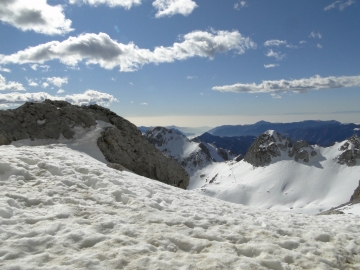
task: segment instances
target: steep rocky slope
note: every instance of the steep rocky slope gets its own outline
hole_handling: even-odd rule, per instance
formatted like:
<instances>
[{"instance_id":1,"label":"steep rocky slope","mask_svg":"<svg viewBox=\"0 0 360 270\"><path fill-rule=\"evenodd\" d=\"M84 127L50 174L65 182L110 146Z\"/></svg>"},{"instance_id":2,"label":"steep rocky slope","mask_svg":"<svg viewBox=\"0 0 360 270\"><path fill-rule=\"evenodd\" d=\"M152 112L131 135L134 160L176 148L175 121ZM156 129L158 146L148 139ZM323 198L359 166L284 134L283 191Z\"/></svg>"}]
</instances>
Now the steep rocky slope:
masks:
<instances>
[{"instance_id":1,"label":"steep rocky slope","mask_svg":"<svg viewBox=\"0 0 360 270\"><path fill-rule=\"evenodd\" d=\"M71 139L75 133L74 129L78 127L88 129L92 126L96 126L98 121L102 121L111 124L103 130L97 142L98 146L108 162L117 163L142 176L148 177L178 187L185 188L188 186L189 178L188 174L178 165L176 161L165 156L145 140L135 125L107 109L97 105L83 106L76 106L64 101L56 101L46 100L45 102L39 103L26 103L18 108L13 110L6 110L0 111L0 145L9 144L14 141L29 139L33 140L46 139L58 139L62 137L66 139Z\"/></svg>"}]
</instances>

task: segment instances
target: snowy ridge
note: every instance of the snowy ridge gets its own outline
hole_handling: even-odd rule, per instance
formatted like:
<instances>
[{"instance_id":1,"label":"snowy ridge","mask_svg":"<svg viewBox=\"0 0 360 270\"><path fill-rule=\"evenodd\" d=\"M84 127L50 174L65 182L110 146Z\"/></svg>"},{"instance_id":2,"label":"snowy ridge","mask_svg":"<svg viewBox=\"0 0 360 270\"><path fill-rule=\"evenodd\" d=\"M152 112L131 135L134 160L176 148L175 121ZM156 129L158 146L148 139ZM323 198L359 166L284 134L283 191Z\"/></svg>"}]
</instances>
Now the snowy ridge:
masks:
<instances>
[{"instance_id":1,"label":"snowy ridge","mask_svg":"<svg viewBox=\"0 0 360 270\"><path fill-rule=\"evenodd\" d=\"M360 269L360 217L347 215L325 216L309 216L256 209L221 201L189 191L183 190L124 171L122 172L106 167L103 163L81 152L73 150L62 144L28 147L0 146L0 236L1 240L0 255L0 269L231 269L354 269Z\"/></svg>"},{"instance_id":2,"label":"snowy ridge","mask_svg":"<svg viewBox=\"0 0 360 270\"><path fill-rule=\"evenodd\" d=\"M360 172L360 159L350 159L354 162L353 166L338 163L339 157L350 150L344 149L344 145L350 148L353 153L357 152L356 147L351 148L349 141L334 144L332 147L324 148L317 146L310 146L304 141L295 142L290 148L287 141L272 132L268 132L258 141L258 145L252 149L256 155L249 160L259 159L259 152L269 160L269 164L259 167L254 166L245 160L237 163L233 162L214 164L196 172L190 179L189 189L195 189L197 192L228 201L256 207L303 213L316 214L349 201L351 196L358 184ZM267 137L270 133L274 136Z\"/></svg>"},{"instance_id":3,"label":"snowy ridge","mask_svg":"<svg viewBox=\"0 0 360 270\"><path fill-rule=\"evenodd\" d=\"M232 159L236 156L229 151L217 148L213 145L205 143L190 141L187 137L175 130L162 127L156 127L147 131L144 136L147 140L166 155L173 158L178 161L187 172L191 175L198 170L207 166L215 162L222 162L227 159L225 158Z\"/></svg>"}]
</instances>

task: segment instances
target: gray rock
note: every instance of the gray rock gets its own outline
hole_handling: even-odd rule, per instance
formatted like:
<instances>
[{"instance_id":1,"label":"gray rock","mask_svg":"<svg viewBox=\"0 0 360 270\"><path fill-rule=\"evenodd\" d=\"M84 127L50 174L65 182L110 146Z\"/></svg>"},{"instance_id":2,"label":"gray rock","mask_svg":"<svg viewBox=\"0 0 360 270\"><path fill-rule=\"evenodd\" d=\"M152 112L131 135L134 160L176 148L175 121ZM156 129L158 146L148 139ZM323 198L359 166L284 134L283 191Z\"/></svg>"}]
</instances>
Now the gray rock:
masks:
<instances>
[{"instance_id":1,"label":"gray rock","mask_svg":"<svg viewBox=\"0 0 360 270\"><path fill-rule=\"evenodd\" d=\"M289 152L289 156L292 157L299 152L301 148L307 147L309 146L308 142L304 141L305 140L302 140L295 142L292 147L290 151Z\"/></svg>"},{"instance_id":2,"label":"gray rock","mask_svg":"<svg viewBox=\"0 0 360 270\"><path fill-rule=\"evenodd\" d=\"M353 194L350 199L350 201L359 200L360 200L360 179L359 182L359 186L355 189Z\"/></svg>"},{"instance_id":3,"label":"gray rock","mask_svg":"<svg viewBox=\"0 0 360 270\"><path fill-rule=\"evenodd\" d=\"M177 187L186 188L189 182L189 177L185 170L178 165L176 161L166 157L145 140L136 126L107 109L97 105L83 106L76 106L64 101L56 101L46 100L41 103L28 102L16 109L12 110L4 110L0 111L0 145L9 144L13 141L24 139L59 139L61 134L68 139L72 138L74 134L72 127L79 126L86 128L96 125L96 120L101 120L110 123L116 127L106 129L98 140L98 146L107 160L112 163L120 164L130 170L140 175L154 179Z\"/></svg>"},{"instance_id":4,"label":"gray rock","mask_svg":"<svg viewBox=\"0 0 360 270\"><path fill-rule=\"evenodd\" d=\"M297 153L295 157L295 161L301 160L305 162L309 162L309 155L307 151L308 150L303 149L301 150Z\"/></svg>"},{"instance_id":5,"label":"gray rock","mask_svg":"<svg viewBox=\"0 0 360 270\"><path fill-rule=\"evenodd\" d=\"M273 157L277 157L281 155L280 150L285 151L288 147L291 142L290 139L282 137L280 134L274 131L267 131L259 136L250 147L247 153L244 158L244 162L245 161L251 164L256 167L264 166L270 163Z\"/></svg>"},{"instance_id":6,"label":"gray rock","mask_svg":"<svg viewBox=\"0 0 360 270\"><path fill-rule=\"evenodd\" d=\"M353 166L356 165L356 161L360 158L360 138L356 135L354 135L346 141L339 149L339 151L343 151L341 155L337 158L337 162L340 164L344 165L345 164L349 166Z\"/></svg>"}]
</instances>

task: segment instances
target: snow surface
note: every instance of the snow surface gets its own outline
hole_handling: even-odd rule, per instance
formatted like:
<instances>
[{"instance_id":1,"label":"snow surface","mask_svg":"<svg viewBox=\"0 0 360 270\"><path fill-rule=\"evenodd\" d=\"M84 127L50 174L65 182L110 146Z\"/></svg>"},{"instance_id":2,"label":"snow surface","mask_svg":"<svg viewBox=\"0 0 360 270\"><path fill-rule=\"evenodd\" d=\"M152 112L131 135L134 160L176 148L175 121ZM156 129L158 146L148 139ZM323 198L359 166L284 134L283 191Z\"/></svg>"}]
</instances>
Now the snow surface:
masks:
<instances>
[{"instance_id":1,"label":"snow surface","mask_svg":"<svg viewBox=\"0 0 360 270\"><path fill-rule=\"evenodd\" d=\"M358 185L360 174L360 166L359 161L352 167L341 165L336 162L338 156L343 152L338 149L346 142L335 143L332 147L324 148L317 146L302 148L310 152L315 150L317 155L310 158L310 162L296 161L288 156L287 151L281 151L281 156L273 158L270 165L262 167L255 167L244 161L212 164L198 171L191 176L189 188L206 195L227 201L260 208L311 214L316 214L347 202Z\"/></svg>"},{"instance_id":2,"label":"snow surface","mask_svg":"<svg viewBox=\"0 0 360 270\"><path fill-rule=\"evenodd\" d=\"M252 208L219 200L190 191L180 189L124 171L122 172L109 168L105 164L83 152L74 150L62 143L43 146L0 146L0 269L245 269L360 269L360 217L351 215L311 216ZM234 164L232 167L235 173L238 167Z\"/></svg>"}]
</instances>

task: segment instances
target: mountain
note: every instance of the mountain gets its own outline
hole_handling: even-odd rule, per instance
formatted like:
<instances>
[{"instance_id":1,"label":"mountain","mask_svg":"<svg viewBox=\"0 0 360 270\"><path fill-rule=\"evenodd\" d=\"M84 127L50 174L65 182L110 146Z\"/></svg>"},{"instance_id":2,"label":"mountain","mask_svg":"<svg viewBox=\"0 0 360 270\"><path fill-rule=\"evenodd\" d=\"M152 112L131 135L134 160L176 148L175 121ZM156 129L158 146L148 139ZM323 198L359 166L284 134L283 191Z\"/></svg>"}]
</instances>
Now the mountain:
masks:
<instances>
[{"instance_id":1,"label":"mountain","mask_svg":"<svg viewBox=\"0 0 360 270\"><path fill-rule=\"evenodd\" d=\"M358 269L360 265L360 233L359 218L353 215L311 216L251 208L222 201L190 191L181 189L125 171L114 170L82 151L72 149L77 139L69 144L57 143L40 146L22 146L6 145L0 146L0 233L1 239L0 268L5 270L14 269L24 270L29 269L140 269L220 269ZM91 141L88 148L97 148L96 141Z\"/></svg>"},{"instance_id":2,"label":"mountain","mask_svg":"<svg viewBox=\"0 0 360 270\"><path fill-rule=\"evenodd\" d=\"M243 136L247 135L258 136L267 130L275 130L285 136L290 138L294 141L301 140L305 140L312 144L317 144L323 146L329 146L336 142L342 141L356 134L360 136L360 124L342 124L336 121L306 121L290 123L273 123L261 121L252 125L222 126L209 130L208 133L218 136Z\"/></svg>"},{"instance_id":3,"label":"mountain","mask_svg":"<svg viewBox=\"0 0 360 270\"><path fill-rule=\"evenodd\" d=\"M177 130L184 135L188 137L192 137L200 135L212 128L210 127L205 127L207 126L201 127L180 127L172 125L173 126L165 126L165 128L169 129L173 129ZM137 128L144 134L149 130L155 128L153 127L149 127L141 126Z\"/></svg>"},{"instance_id":4,"label":"mountain","mask_svg":"<svg viewBox=\"0 0 360 270\"><path fill-rule=\"evenodd\" d=\"M190 178L190 183L188 188L200 193L223 200L255 207L302 213L315 214L339 205L348 202L353 192L358 185L360 158L359 144L360 140L356 135L342 142L336 143L332 146L324 148L317 145L312 146L304 141L293 142L274 131L267 131L257 138L242 161L212 164L194 173Z\"/></svg>"},{"instance_id":5,"label":"mountain","mask_svg":"<svg viewBox=\"0 0 360 270\"><path fill-rule=\"evenodd\" d=\"M184 188L188 187L189 177L185 170L179 166L177 162L165 156L146 141L138 130L136 126L108 109L102 107L97 105L83 106L76 106L64 101L57 101L45 100L44 102L38 103L28 102L16 109L12 110L4 110L0 111L0 145L16 142L21 144L24 140L28 143L49 143L49 140L53 142L74 140L80 137L85 140L94 140L98 146L89 148L76 142L73 146L86 152L94 152L99 160L119 164L132 171L140 175L164 182L168 184Z\"/></svg>"},{"instance_id":6,"label":"mountain","mask_svg":"<svg viewBox=\"0 0 360 270\"><path fill-rule=\"evenodd\" d=\"M214 162L223 162L235 158L235 155L231 151L218 148L211 144L200 142L191 141L184 135L180 132L174 129L169 129L162 127L156 127L149 130L144 134L144 138L167 156L176 160L190 175L196 171Z\"/></svg>"},{"instance_id":7,"label":"mountain","mask_svg":"<svg viewBox=\"0 0 360 270\"><path fill-rule=\"evenodd\" d=\"M287 131L290 130L302 128L313 128L315 127L339 125L342 123L335 121L317 121L309 120L307 121L296 122L290 123L273 123L264 121L260 121L254 124L250 125L227 125L216 127L208 131L208 133L218 136L247 136L245 135L258 136L268 130L275 130L282 134L286 134Z\"/></svg>"},{"instance_id":8,"label":"mountain","mask_svg":"<svg viewBox=\"0 0 360 270\"><path fill-rule=\"evenodd\" d=\"M199 142L203 142L211 144L216 146L217 147L230 150L233 153L239 155L240 153L243 157L245 155L251 145L254 141L256 137L254 136L237 136L231 137L219 136L215 136L207 132L200 136L193 138L192 141Z\"/></svg>"}]
</instances>

